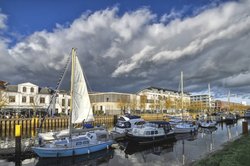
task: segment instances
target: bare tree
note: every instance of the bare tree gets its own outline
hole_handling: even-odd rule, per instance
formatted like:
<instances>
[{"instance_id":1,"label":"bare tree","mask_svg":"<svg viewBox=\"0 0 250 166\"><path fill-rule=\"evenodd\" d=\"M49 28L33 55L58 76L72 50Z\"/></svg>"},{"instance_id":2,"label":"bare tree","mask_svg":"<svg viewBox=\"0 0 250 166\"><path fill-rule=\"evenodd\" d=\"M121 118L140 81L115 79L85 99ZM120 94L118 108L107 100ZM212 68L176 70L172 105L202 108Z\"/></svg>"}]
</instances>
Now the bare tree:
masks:
<instances>
[{"instance_id":1,"label":"bare tree","mask_svg":"<svg viewBox=\"0 0 250 166\"><path fill-rule=\"evenodd\" d=\"M140 98L140 107L141 111L144 111L146 109L147 97L146 95L141 95Z\"/></svg>"},{"instance_id":2,"label":"bare tree","mask_svg":"<svg viewBox=\"0 0 250 166\"><path fill-rule=\"evenodd\" d=\"M8 103L8 100L5 92L3 91L5 90L0 90L0 109L1 111L3 107L4 108Z\"/></svg>"}]
</instances>

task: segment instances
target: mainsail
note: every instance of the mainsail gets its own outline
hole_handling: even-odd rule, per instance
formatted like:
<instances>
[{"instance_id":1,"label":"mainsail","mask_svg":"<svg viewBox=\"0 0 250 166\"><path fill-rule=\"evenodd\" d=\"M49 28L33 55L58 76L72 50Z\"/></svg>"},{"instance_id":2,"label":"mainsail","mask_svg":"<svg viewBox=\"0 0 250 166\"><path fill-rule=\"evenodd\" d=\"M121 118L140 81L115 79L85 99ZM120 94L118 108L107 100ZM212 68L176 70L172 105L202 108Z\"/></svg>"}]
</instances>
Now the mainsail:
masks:
<instances>
[{"instance_id":1,"label":"mainsail","mask_svg":"<svg viewBox=\"0 0 250 166\"><path fill-rule=\"evenodd\" d=\"M77 56L72 56L72 65L74 65L74 69L73 74L72 72L74 78L72 84L71 82L73 88L72 101L72 123L80 123L85 122L94 121L94 118L92 109L91 105L87 88L85 79L83 73L82 69Z\"/></svg>"}]
</instances>

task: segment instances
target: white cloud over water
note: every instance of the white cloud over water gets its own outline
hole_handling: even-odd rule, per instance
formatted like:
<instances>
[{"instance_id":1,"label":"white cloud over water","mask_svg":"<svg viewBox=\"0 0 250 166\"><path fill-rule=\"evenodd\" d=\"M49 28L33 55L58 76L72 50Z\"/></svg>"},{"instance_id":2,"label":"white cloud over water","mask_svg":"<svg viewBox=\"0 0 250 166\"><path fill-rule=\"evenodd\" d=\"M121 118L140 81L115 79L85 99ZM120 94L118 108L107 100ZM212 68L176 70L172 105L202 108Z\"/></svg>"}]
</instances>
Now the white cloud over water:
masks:
<instances>
[{"instance_id":1,"label":"white cloud over water","mask_svg":"<svg viewBox=\"0 0 250 166\"><path fill-rule=\"evenodd\" d=\"M90 12L85 12L78 18L68 25L59 25L55 23L55 29L50 32L46 30L36 32L27 37L10 47L5 37L0 43L0 69L1 79L14 83L23 82L28 80L43 86L55 84L58 75L63 68L72 47L78 48L78 55L93 90L136 91L143 87L151 85L175 89L178 89L180 71L184 70L185 88L189 91L200 91L205 88L207 83L210 82L212 86L220 88L229 88L242 91L249 93L249 89L250 56L249 52L250 40L250 0L235 2L229 2L203 9L194 15L182 17L183 12L174 10L159 17L146 8L142 8L134 11L127 12L121 15L118 14L119 8L108 8L102 11ZM0 14L0 29L7 29L6 21L7 17L3 14Z\"/></svg>"}]
</instances>

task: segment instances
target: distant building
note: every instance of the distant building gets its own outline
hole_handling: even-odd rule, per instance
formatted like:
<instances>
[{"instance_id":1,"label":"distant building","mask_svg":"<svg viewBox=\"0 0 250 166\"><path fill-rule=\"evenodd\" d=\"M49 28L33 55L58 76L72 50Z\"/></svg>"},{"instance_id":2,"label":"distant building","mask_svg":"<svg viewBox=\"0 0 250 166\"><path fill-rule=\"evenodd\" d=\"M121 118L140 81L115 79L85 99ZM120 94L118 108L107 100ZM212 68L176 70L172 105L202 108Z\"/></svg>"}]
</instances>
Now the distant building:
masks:
<instances>
[{"instance_id":1,"label":"distant building","mask_svg":"<svg viewBox=\"0 0 250 166\"><path fill-rule=\"evenodd\" d=\"M226 101L216 100L215 103L215 110L220 111L241 111L247 109L247 105L241 103L230 102Z\"/></svg>"},{"instance_id":2,"label":"distant building","mask_svg":"<svg viewBox=\"0 0 250 166\"><path fill-rule=\"evenodd\" d=\"M139 109L138 106L138 99L139 99L137 95L128 93L110 92L98 92L94 93L89 93L90 99L94 113L99 114L97 113L112 114L122 114L126 112L130 112Z\"/></svg>"},{"instance_id":3,"label":"distant building","mask_svg":"<svg viewBox=\"0 0 250 166\"><path fill-rule=\"evenodd\" d=\"M210 96L206 94L201 94L203 95L192 95L191 98L191 107L196 108L198 110L214 110L215 108L215 103L214 99Z\"/></svg>"},{"instance_id":4,"label":"distant building","mask_svg":"<svg viewBox=\"0 0 250 166\"><path fill-rule=\"evenodd\" d=\"M136 94L139 96L140 96L140 101L141 105L140 109L143 110L152 112L172 112L178 110L182 109L180 108L186 109L189 107L190 103L190 96L189 94L185 92L183 95L183 106L181 103L181 93L178 91L167 89L155 87L150 86L152 87L150 87L143 89Z\"/></svg>"}]
</instances>

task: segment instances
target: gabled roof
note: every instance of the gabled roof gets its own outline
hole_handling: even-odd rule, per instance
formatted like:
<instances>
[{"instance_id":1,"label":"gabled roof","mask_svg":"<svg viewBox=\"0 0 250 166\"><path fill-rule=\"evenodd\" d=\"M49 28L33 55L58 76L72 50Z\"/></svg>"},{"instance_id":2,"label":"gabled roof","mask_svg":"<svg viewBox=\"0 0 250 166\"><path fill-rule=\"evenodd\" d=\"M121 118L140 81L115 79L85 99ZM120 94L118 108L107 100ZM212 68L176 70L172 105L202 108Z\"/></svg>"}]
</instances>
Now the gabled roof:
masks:
<instances>
[{"instance_id":1,"label":"gabled roof","mask_svg":"<svg viewBox=\"0 0 250 166\"><path fill-rule=\"evenodd\" d=\"M24 82L26 83L17 84L19 85L32 86L36 86L36 87L38 86L34 84L29 82Z\"/></svg>"}]
</instances>

